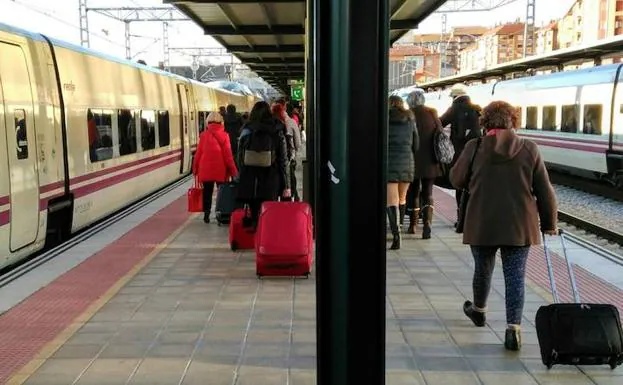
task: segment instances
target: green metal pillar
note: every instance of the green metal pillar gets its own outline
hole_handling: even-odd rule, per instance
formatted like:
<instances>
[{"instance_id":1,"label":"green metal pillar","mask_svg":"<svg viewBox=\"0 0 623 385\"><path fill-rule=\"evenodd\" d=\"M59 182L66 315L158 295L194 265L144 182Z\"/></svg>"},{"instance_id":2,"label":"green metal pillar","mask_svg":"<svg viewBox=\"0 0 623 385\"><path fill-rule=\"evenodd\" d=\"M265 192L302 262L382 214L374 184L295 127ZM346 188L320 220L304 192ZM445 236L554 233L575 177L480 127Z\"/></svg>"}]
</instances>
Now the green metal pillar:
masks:
<instances>
[{"instance_id":1,"label":"green metal pillar","mask_svg":"<svg viewBox=\"0 0 623 385\"><path fill-rule=\"evenodd\" d=\"M314 142L317 147L314 171L316 177L317 261L318 385L381 385L385 383L386 224L385 220L386 184L388 34L388 0L314 0L315 75L313 80L315 108Z\"/></svg>"}]
</instances>

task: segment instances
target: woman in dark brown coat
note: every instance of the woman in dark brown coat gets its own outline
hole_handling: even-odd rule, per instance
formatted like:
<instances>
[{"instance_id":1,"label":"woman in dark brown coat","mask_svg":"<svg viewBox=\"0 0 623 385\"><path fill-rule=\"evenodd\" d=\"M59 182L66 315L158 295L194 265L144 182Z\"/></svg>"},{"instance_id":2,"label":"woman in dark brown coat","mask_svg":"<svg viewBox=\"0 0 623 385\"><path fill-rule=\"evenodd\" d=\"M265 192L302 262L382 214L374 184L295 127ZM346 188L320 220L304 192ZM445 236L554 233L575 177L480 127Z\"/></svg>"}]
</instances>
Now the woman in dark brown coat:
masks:
<instances>
[{"instance_id":1,"label":"woman in dark brown coat","mask_svg":"<svg viewBox=\"0 0 623 385\"><path fill-rule=\"evenodd\" d=\"M519 137L514 131L518 121L516 108L505 102L497 101L488 105L483 111L480 123L488 133L482 138L469 141L450 173L450 180L456 189L469 187L470 195L465 216L463 243L470 245L475 263L473 283L474 302L466 301L463 306L464 312L476 326L484 326L487 300L494 268L496 251L500 248L506 289L505 295L507 328L505 338L505 347L509 350L519 350L521 346L520 330L524 301L525 268L530 246L540 244L540 231L550 234L556 234L557 216L557 204L554 190L549 180L547 171L536 144L529 140ZM472 170L472 176L468 187L466 181L472 155L476 151Z\"/></svg>"},{"instance_id":2,"label":"woman in dark brown coat","mask_svg":"<svg viewBox=\"0 0 623 385\"><path fill-rule=\"evenodd\" d=\"M431 236L431 227L433 215L433 203L432 192L435 178L441 175L441 170L439 165L436 160L434 153L434 133L442 129L441 123L436 110L425 106L425 99L424 90L418 89L409 94L406 100L415 116L417 128L420 140L420 145L415 157L415 179L411 185L409 199L414 208L410 213L410 225L407 232L414 235L416 230L416 225L421 203L422 207L424 225L422 233L422 239L429 239Z\"/></svg>"}]
</instances>

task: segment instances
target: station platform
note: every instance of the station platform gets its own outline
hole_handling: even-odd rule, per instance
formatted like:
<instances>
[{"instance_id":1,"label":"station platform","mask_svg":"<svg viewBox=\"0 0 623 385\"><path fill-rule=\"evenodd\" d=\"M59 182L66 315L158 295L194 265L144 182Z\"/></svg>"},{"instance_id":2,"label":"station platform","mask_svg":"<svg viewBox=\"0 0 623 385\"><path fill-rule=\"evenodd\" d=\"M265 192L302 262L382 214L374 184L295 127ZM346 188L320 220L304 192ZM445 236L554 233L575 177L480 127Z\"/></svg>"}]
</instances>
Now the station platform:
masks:
<instances>
[{"instance_id":1,"label":"station platform","mask_svg":"<svg viewBox=\"0 0 623 385\"><path fill-rule=\"evenodd\" d=\"M178 190L165 206L85 260L0 315L0 384L200 384L211 385L316 384L315 331L315 279L256 279L253 252L230 252L226 227L203 223L201 216L186 213L186 197ZM471 297L472 260L468 249L453 230L455 198L436 188L433 236L430 241L406 236L402 251L387 253L387 385L441 384L477 384L618 385L623 383L623 369L611 370L607 367L555 367L549 371L541 364L534 323L535 310L551 300L543 255L539 248L533 248L529 263L523 331L523 350L518 353L506 352L503 346L505 323L503 279L500 268L496 269L490 301L487 327L477 328L461 313L464 300ZM575 273L585 301L611 302L623 309L622 291L579 266ZM555 257L560 293L571 299L562 259Z\"/></svg>"}]
</instances>

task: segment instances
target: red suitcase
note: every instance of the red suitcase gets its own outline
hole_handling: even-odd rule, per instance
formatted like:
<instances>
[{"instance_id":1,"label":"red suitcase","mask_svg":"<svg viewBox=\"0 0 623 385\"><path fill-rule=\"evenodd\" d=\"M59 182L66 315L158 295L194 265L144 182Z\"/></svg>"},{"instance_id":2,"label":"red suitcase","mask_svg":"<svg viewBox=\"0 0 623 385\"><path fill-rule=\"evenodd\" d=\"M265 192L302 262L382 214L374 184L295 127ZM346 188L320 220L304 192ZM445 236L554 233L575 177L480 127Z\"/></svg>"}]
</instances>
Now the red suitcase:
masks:
<instances>
[{"instance_id":1,"label":"red suitcase","mask_svg":"<svg viewBox=\"0 0 623 385\"><path fill-rule=\"evenodd\" d=\"M253 249L255 244L255 234L252 226L244 226L244 222L245 216L250 218L250 213L247 209L241 208L243 209L237 209L231 214L229 230L229 241L232 252L239 249L247 250L248 249Z\"/></svg>"},{"instance_id":2,"label":"red suitcase","mask_svg":"<svg viewBox=\"0 0 623 385\"><path fill-rule=\"evenodd\" d=\"M256 272L258 277L267 276L303 276L308 277L311 271L313 255L313 231L311 206L304 202L265 202L262 206L256 236Z\"/></svg>"}]
</instances>

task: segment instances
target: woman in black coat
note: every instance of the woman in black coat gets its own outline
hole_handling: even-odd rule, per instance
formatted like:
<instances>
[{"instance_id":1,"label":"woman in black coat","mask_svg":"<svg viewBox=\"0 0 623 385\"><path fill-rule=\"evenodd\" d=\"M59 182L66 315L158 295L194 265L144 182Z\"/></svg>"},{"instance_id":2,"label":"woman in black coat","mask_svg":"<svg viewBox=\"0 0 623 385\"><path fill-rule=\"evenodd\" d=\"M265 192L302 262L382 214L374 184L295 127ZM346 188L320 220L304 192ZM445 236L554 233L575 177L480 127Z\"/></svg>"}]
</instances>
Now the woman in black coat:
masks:
<instances>
[{"instance_id":1,"label":"woman in black coat","mask_svg":"<svg viewBox=\"0 0 623 385\"><path fill-rule=\"evenodd\" d=\"M441 123L436 110L425 106L425 99L424 90L418 89L409 94L407 101L415 117L420 145L415 157L415 178L411 186L408 198L415 209L410 214L410 225L407 232L414 235L421 202L422 208L424 226L422 232L422 239L428 239L431 237L431 229L433 213L433 205L432 192L435 178L439 177L442 174L440 166L435 157L434 146L435 146L434 139L436 133L442 130Z\"/></svg>"},{"instance_id":2,"label":"woman in black coat","mask_svg":"<svg viewBox=\"0 0 623 385\"><path fill-rule=\"evenodd\" d=\"M406 208L406 197L409 186L415 176L415 157L419 144L419 139L413 115L405 106L402 98L392 95L389 99L389 121L387 167L387 210L393 241L390 249L395 250L400 249L400 228L399 224L404 216Z\"/></svg>"},{"instance_id":3,"label":"woman in black coat","mask_svg":"<svg viewBox=\"0 0 623 385\"><path fill-rule=\"evenodd\" d=\"M254 226L256 226L261 204L265 201L274 201L281 195L288 198L290 194L289 178L285 132L284 125L273 117L268 103L262 101L255 103L248 120L241 134L238 147L239 184L237 194L238 200L250 206ZM245 165L245 153L253 139L254 134L268 135L272 142L270 146L275 152L275 159L269 167L259 167Z\"/></svg>"}]
</instances>

